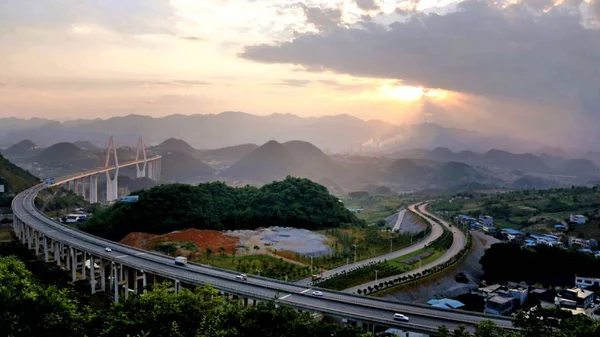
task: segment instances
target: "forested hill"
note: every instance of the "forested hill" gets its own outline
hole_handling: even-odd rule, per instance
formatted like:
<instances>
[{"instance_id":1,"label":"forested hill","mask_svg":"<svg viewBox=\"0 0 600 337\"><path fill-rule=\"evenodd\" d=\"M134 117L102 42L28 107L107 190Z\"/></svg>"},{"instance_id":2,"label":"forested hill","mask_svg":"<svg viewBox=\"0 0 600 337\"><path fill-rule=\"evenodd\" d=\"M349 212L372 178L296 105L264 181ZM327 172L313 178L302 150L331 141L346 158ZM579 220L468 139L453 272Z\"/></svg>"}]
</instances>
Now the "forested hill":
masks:
<instances>
[{"instance_id":1,"label":"forested hill","mask_svg":"<svg viewBox=\"0 0 600 337\"><path fill-rule=\"evenodd\" d=\"M119 203L95 214L83 230L109 239L118 240L131 232L140 231L161 234L184 228L213 229L221 230L250 229L275 225L311 229L334 227L344 223L361 223L338 199L328 193L326 188L307 179L288 177L284 180L265 185L260 188L249 186L238 188L230 187L221 182L203 183L196 186L180 184L163 185L133 193L139 195L139 201L135 203Z\"/></svg>"},{"instance_id":2,"label":"forested hill","mask_svg":"<svg viewBox=\"0 0 600 337\"><path fill-rule=\"evenodd\" d=\"M7 159L0 154L0 185L4 185L8 187L8 191L14 193L18 193L38 183L39 179L27 171L20 168L12 163Z\"/></svg>"}]
</instances>

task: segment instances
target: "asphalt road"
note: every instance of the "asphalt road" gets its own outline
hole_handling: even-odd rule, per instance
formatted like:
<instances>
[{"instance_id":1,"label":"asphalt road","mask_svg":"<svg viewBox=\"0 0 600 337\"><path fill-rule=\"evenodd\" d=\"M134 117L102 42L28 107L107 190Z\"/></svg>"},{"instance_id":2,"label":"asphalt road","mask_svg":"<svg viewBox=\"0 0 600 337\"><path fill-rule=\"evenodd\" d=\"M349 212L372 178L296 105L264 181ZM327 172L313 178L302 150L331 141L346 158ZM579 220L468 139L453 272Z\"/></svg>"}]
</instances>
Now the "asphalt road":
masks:
<instances>
[{"instance_id":1,"label":"asphalt road","mask_svg":"<svg viewBox=\"0 0 600 337\"><path fill-rule=\"evenodd\" d=\"M363 289L369 286L372 287L379 283L392 280L396 278L421 272L426 269L440 265L450 260L456 255L465 247L466 239L464 233L454 226L451 227L447 222L437 217L426 211L426 204L422 204L418 209L411 208L411 210L421 215L425 214L441 221L446 228L452 231L453 238L453 242L450 248L439 258L432 262L405 273L384 278L382 278L350 288L344 290L344 292L352 293L356 293L358 289ZM439 232L438 238L443 232L441 226L425 217L422 217L431 224L432 228L436 228Z\"/></svg>"},{"instance_id":2,"label":"asphalt road","mask_svg":"<svg viewBox=\"0 0 600 337\"><path fill-rule=\"evenodd\" d=\"M451 330L461 324L471 325L482 320L490 319L500 326L511 327L511 319L488 316L453 310L440 309L408 303L402 303L321 289L323 297L311 296L312 288L268 279L250 276L246 282L233 279L237 273L202 265L190 263L184 267L175 265L172 258L134 248L93 236L55 222L36 210L33 202L36 194L46 186L39 185L18 195L13 201L13 212L19 219L48 236L77 249L84 250L98 257L151 273L190 284L198 285L209 284L222 291L252 298L267 299L279 298L279 302L325 314L332 314L350 319L372 320L386 326L422 330L445 325ZM403 313L410 317L410 323L397 322L392 319L394 313ZM106 252L104 247L111 247L113 252Z\"/></svg>"},{"instance_id":3,"label":"asphalt road","mask_svg":"<svg viewBox=\"0 0 600 337\"><path fill-rule=\"evenodd\" d=\"M421 249L438 238L443 234L443 228L436 223L430 222L432 227L430 234L425 239L410 246L387 254L345 265L323 272L321 277L329 277L329 276L373 263L382 262L385 260L390 260L413 252ZM312 282L311 277L308 277L295 282L296 284L309 286ZM417 204L409 205L409 209L414 212L418 212L415 208Z\"/></svg>"}]
</instances>

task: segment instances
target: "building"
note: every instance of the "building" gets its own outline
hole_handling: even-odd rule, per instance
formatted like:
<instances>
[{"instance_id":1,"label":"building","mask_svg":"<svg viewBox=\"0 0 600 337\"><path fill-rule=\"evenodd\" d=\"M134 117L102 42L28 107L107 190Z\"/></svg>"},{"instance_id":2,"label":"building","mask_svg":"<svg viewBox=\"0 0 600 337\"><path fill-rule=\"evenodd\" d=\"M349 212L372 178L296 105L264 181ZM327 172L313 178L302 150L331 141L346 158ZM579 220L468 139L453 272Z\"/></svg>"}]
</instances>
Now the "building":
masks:
<instances>
[{"instance_id":1,"label":"building","mask_svg":"<svg viewBox=\"0 0 600 337\"><path fill-rule=\"evenodd\" d=\"M579 288L585 289L589 287L595 286L600 287L600 278L596 278L584 277L576 276L575 279L575 286Z\"/></svg>"},{"instance_id":2,"label":"building","mask_svg":"<svg viewBox=\"0 0 600 337\"><path fill-rule=\"evenodd\" d=\"M460 215L456 216L456 221L461 225L465 225L470 224L476 221L476 219L470 216L462 214L458 214Z\"/></svg>"},{"instance_id":3,"label":"building","mask_svg":"<svg viewBox=\"0 0 600 337\"><path fill-rule=\"evenodd\" d=\"M558 223L554 225L554 229L557 231L565 231L567 230L567 226L565 224L561 223Z\"/></svg>"},{"instance_id":4,"label":"building","mask_svg":"<svg viewBox=\"0 0 600 337\"><path fill-rule=\"evenodd\" d=\"M568 239L568 243L569 247L577 246L580 248L587 249L591 250L596 248L598 246L598 242L596 240L592 239L586 239L569 236Z\"/></svg>"},{"instance_id":5,"label":"building","mask_svg":"<svg viewBox=\"0 0 600 337\"><path fill-rule=\"evenodd\" d=\"M483 224L481 227L482 231L488 234L495 234L496 232L496 227L492 226L490 226Z\"/></svg>"},{"instance_id":6,"label":"building","mask_svg":"<svg viewBox=\"0 0 600 337\"><path fill-rule=\"evenodd\" d=\"M555 304L559 306L588 308L593 303L594 297L594 293L591 291L583 289L576 287L572 288L566 289L559 293L555 299Z\"/></svg>"},{"instance_id":7,"label":"building","mask_svg":"<svg viewBox=\"0 0 600 337\"><path fill-rule=\"evenodd\" d=\"M501 233L505 235L509 241L521 241L524 236L524 233L520 231L513 229L509 228L505 228L501 230Z\"/></svg>"},{"instance_id":8,"label":"building","mask_svg":"<svg viewBox=\"0 0 600 337\"><path fill-rule=\"evenodd\" d=\"M587 218L585 216L581 215L570 215L570 221L571 223L575 223L579 225L585 224L587 222Z\"/></svg>"},{"instance_id":9,"label":"building","mask_svg":"<svg viewBox=\"0 0 600 337\"><path fill-rule=\"evenodd\" d=\"M530 239L535 240L536 244L541 244L550 246L554 247L558 247L563 246L563 243L559 241L560 237L553 235L546 235L530 234L529 237Z\"/></svg>"},{"instance_id":10,"label":"building","mask_svg":"<svg viewBox=\"0 0 600 337\"><path fill-rule=\"evenodd\" d=\"M465 304L459 301L445 298L441 299L432 299L427 302L429 304L434 307L440 308L451 309L457 309L461 308L465 306Z\"/></svg>"},{"instance_id":11,"label":"building","mask_svg":"<svg viewBox=\"0 0 600 337\"><path fill-rule=\"evenodd\" d=\"M378 336L393 337L426 337L429 336L421 333L411 332L406 332L402 330L394 328L390 328L376 335Z\"/></svg>"},{"instance_id":12,"label":"building","mask_svg":"<svg viewBox=\"0 0 600 337\"><path fill-rule=\"evenodd\" d=\"M472 294L480 295L485 298L485 313L500 315L508 315L524 305L528 298L529 292L529 288L527 285L511 282L506 285L492 285L471 291Z\"/></svg>"},{"instance_id":13,"label":"building","mask_svg":"<svg viewBox=\"0 0 600 337\"><path fill-rule=\"evenodd\" d=\"M482 215L480 216L479 217L479 221L483 223L484 225L488 226L492 226L494 225L494 221L493 217L486 215Z\"/></svg>"},{"instance_id":14,"label":"building","mask_svg":"<svg viewBox=\"0 0 600 337\"><path fill-rule=\"evenodd\" d=\"M485 313L499 315L509 315L513 312L518 308L518 300L514 298L497 295L490 298L486 299L485 306Z\"/></svg>"}]
</instances>

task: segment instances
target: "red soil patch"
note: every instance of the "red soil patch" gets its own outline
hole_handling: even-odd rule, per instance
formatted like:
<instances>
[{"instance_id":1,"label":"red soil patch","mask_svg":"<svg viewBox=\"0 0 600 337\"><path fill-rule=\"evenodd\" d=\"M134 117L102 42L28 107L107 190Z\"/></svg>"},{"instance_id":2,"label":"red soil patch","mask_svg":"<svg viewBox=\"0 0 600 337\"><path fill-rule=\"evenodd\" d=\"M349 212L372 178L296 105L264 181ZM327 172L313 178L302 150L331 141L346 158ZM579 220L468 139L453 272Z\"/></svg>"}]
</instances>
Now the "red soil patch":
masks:
<instances>
[{"instance_id":1,"label":"red soil patch","mask_svg":"<svg viewBox=\"0 0 600 337\"><path fill-rule=\"evenodd\" d=\"M221 232L213 230L207 230L187 229L178 232L161 235L157 235L145 233L131 233L124 238L121 242L125 244L139 248L147 248L155 243L167 241L172 242L191 242L195 243L199 250L203 251L209 248L217 255L219 247L225 247L225 254L231 254L237 247L239 242L238 238L225 235Z\"/></svg>"}]
</instances>

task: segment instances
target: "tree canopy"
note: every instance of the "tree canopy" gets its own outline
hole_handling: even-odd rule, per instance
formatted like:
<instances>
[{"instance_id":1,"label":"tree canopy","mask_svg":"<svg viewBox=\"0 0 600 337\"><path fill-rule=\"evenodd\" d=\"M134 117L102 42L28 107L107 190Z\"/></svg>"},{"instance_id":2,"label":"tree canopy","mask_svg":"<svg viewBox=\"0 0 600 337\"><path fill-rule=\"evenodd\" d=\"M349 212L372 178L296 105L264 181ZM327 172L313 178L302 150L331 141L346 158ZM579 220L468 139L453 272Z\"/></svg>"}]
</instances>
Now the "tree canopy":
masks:
<instances>
[{"instance_id":1,"label":"tree canopy","mask_svg":"<svg viewBox=\"0 0 600 337\"><path fill-rule=\"evenodd\" d=\"M237 188L230 187L221 182L203 183L196 186L180 184L163 185L132 193L139 196L139 201L135 203L118 203L111 207L96 213L84 228L88 232L111 239L120 239L131 232L140 231L161 234L184 228L213 229L252 229L263 226L286 226L310 229L336 227L343 223L361 223L338 199L328 193L326 188L307 179L288 177L284 180L265 185L259 188L248 186Z\"/></svg>"},{"instance_id":2,"label":"tree canopy","mask_svg":"<svg viewBox=\"0 0 600 337\"><path fill-rule=\"evenodd\" d=\"M275 337L367 337L363 330L353 327L344 327L313 319L308 312L301 313L287 306L279 305L273 301L260 304L254 307L243 307L237 302L227 302L211 287L197 288L193 290L184 289L178 294L168 290L166 285L156 285L143 294L131 296L118 303L111 302L105 307L91 309L80 302L77 293L66 288L62 289L56 286L46 286L37 281L21 261L14 257L1 257L0 262L0 335L15 337L45 336L78 337L84 336L121 337L127 336L164 337L248 337L254 336Z\"/></svg>"}]
</instances>

